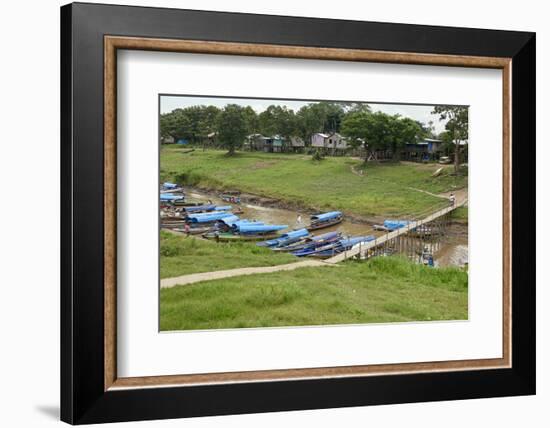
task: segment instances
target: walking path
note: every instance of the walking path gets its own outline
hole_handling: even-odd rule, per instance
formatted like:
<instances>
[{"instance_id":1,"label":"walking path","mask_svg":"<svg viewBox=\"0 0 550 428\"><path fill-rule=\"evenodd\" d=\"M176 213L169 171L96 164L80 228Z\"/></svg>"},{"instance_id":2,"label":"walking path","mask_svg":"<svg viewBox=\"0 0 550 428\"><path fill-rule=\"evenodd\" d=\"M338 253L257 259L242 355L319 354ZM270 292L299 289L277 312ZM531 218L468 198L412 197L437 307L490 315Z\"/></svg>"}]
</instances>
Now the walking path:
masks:
<instances>
[{"instance_id":1,"label":"walking path","mask_svg":"<svg viewBox=\"0 0 550 428\"><path fill-rule=\"evenodd\" d=\"M280 271L287 271L305 267L334 266L318 260L304 260L298 262L274 266L262 267L251 267L209 272L190 274L177 277L162 279L161 282L161 288L170 288L179 285L188 285L199 282L238 276L255 274L270 273Z\"/></svg>"}]
</instances>

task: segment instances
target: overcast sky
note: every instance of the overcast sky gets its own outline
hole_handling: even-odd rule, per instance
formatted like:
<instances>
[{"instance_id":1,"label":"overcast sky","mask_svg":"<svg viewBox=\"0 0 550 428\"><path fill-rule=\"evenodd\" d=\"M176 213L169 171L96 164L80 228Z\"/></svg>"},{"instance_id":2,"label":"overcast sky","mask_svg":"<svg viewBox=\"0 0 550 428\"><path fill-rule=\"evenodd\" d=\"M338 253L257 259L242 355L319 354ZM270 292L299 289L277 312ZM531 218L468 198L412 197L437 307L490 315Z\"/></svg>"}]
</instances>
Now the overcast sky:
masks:
<instances>
[{"instance_id":1,"label":"overcast sky","mask_svg":"<svg viewBox=\"0 0 550 428\"><path fill-rule=\"evenodd\" d=\"M161 113L167 113L177 108L183 108L195 105L212 105L221 108L228 104L235 104L252 107L258 114L264 111L269 105L277 105L284 106L297 112L301 107L315 101L306 101L284 100L237 98L204 97L184 96L161 96L161 103L160 107ZM417 120L426 124L432 120L437 134L444 130L444 122L439 121L439 116L430 114L434 106L417 105L368 103L374 111L381 111L388 114L397 114Z\"/></svg>"}]
</instances>

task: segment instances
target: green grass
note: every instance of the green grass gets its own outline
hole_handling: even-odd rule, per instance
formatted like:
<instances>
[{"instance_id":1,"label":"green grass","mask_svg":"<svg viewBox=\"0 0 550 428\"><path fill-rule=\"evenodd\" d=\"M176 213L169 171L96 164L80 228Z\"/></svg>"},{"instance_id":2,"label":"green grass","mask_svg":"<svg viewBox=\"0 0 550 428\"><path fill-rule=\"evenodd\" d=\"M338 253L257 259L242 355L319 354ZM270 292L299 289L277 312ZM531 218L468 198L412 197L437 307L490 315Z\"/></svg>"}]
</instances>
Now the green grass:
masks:
<instances>
[{"instance_id":1,"label":"green grass","mask_svg":"<svg viewBox=\"0 0 550 428\"><path fill-rule=\"evenodd\" d=\"M445 201L427 194L406 189L412 187L434 193L438 193L463 187L467 184L465 176L452 176L452 166L446 166L444 173L435 178L430 175L442 165L401 163L393 164L368 163L362 175L352 173L352 168L362 169L362 161L346 157L328 157L318 162L312 161L309 155L251 152L240 152L229 158L224 151L200 150L185 154L176 148L166 147L161 150L161 178L188 185L217 190L234 189L281 200L290 205L317 210L336 209L365 218L380 216L419 215L446 205Z\"/></svg>"},{"instance_id":2,"label":"green grass","mask_svg":"<svg viewBox=\"0 0 550 428\"><path fill-rule=\"evenodd\" d=\"M467 272L455 268L435 269L412 263L400 257L379 257L366 262L347 262L335 267L316 267L266 274L236 277L161 290L160 317L161 330L210 329L369 323L443 320L467 320L468 288Z\"/></svg>"},{"instance_id":3,"label":"green grass","mask_svg":"<svg viewBox=\"0 0 550 428\"><path fill-rule=\"evenodd\" d=\"M463 223L467 223L468 221L468 207L466 206L462 206L453 211L452 215L452 219Z\"/></svg>"},{"instance_id":4,"label":"green grass","mask_svg":"<svg viewBox=\"0 0 550 428\"><path fill-rule=\"evenodd\" d=\"M206 272L244 267L272 266L297 261L295 257L285 253L275 253L268 249L245 242L218 243L201 239L172 234L161 230L160 251L160 278L169 278L193 273Z\"/></svg>"}]
</instances>

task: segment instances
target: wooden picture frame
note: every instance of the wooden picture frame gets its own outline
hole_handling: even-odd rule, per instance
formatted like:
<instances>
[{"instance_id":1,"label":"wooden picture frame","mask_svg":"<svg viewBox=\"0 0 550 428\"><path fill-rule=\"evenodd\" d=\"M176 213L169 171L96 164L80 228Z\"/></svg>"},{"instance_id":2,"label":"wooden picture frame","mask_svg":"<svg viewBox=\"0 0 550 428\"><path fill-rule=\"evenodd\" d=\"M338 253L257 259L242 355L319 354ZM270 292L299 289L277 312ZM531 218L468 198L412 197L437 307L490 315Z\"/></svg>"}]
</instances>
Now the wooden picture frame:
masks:
<instances>
[{"instance_id":1,"label":"wooden picture frame","mask_svg":"<svg viewBox=\"0 0 550 428\"><path fill-rule=\"evenodd\" d=\"M358 22L346 22L346 32L326 31L341 24L333 20L83 4L71 4L61 8L62 94L62 268L61 334L62 376L62 420L71 423L88 423L390 403L531 394L535 391L534 169L535 115L535 35L530 33ZM503 205L503 358L494 359L395 364L131 378L118 378L116 370L116 49L128 49L196 53L490 68L503 70Z\"/></svg>"}]
</instances>

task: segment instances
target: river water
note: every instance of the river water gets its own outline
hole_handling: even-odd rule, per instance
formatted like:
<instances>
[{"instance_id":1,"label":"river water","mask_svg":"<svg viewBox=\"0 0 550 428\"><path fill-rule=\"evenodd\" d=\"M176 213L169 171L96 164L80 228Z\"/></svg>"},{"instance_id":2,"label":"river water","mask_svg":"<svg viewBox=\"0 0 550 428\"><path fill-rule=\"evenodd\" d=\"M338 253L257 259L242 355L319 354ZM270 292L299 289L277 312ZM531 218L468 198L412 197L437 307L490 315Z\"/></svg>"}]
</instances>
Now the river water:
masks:
<instances>
[{"instance_id":1,"label":"river water","mask_svg":"<svg viewBox=\"0 0 550 428\"><path fill-rule=\"evenodd\" d=\"M215 194L207 193L194 189L186 194L191 201L210 202L217 205L231 205L236 209L241 209L243 213L237 214L241 219L257 220L272 224L285 224L291 229L297 229L305 227L309 224L310 213L283 208L259 205L250 203L232 204L224 201ZM434 254L434 261L436 266L463 266L468 261L467 226L453 224L438 249ZM384 233L374 230L371 224L356 222L344 219L340 224L324 229L319 230L314 233L318 234L333 231L340 231L343 235L354 236L363 236L370 235L379 236ZM301 216L301 224L299 221Z\"/></svg>"}]
</instances>

